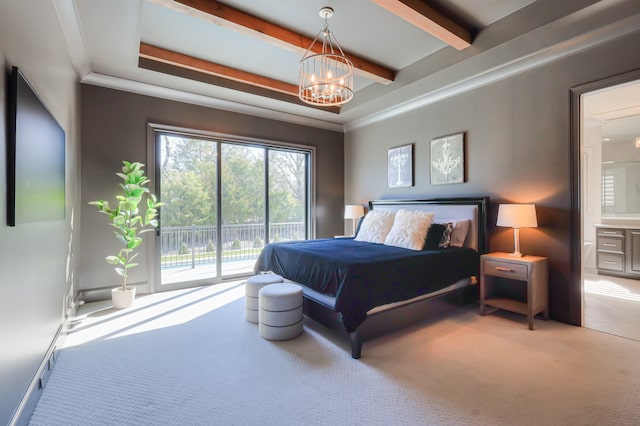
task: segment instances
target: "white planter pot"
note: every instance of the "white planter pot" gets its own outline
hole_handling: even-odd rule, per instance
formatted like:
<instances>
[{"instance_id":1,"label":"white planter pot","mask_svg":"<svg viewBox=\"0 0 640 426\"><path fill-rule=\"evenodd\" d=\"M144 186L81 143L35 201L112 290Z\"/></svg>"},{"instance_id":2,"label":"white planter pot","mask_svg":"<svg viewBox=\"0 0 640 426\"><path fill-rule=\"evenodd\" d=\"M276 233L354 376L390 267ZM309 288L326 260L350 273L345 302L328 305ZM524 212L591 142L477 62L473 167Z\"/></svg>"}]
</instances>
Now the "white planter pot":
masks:
<instances>
[{"instance_id":1,"label":"white planter pot","mask_svg":"<svg viewBox=\"0 0 640 426\"><path fill-rule=\"evenodd\" d=\"M121 286L116 288L112 289L112 304L115 309L121 309L131 307L135 298L136 288L135 286L127 286L125 291Z\"/></svg>"}]
</instances>

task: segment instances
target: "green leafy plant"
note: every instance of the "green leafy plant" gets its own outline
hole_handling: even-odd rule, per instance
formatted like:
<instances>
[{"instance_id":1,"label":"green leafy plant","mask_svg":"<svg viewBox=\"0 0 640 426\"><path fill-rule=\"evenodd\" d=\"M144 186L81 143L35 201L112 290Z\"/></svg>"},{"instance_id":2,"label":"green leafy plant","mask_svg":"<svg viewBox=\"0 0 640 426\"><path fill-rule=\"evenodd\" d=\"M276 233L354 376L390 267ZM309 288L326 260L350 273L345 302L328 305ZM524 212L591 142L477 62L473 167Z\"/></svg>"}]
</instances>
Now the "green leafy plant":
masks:
<instances>
[{"instance_id":1,"label":"green leafy plant","mask_svg":"<svg viewBox=\"0 0 640 426\"><path fill-rule=\"evenodd\" d=\"M114 269L123 279L122 289L126 290L128 270L139 264L132 261L139 255L135 251L142 243L141 235L152 230L158 226L157 216L159 207L164 204L159 202L146 186L150 180L144 175L144 164L139 162L131 162L123 161L122 173L115 173L124 181L118 184L123 192L117 195L117 207L112 208L106 200L92 201L88 204L97 206L100 212L108 215L110 219L110 225L115 228L114 234L124 247L120 249L117 255L110 255L105 258L109 264L116 265ZM146 201L146 210L143 215L139 213L139 203Z\"/></svg>"}]
</instances>

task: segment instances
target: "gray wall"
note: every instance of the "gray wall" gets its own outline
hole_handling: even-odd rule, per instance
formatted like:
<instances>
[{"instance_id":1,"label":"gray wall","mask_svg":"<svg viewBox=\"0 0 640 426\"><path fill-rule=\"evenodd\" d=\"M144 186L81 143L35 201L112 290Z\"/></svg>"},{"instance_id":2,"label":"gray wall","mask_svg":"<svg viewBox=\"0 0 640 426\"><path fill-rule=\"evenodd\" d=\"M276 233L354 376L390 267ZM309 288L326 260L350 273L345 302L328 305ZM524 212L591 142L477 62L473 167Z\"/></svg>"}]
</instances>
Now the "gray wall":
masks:
<instances>
[{"instance_id":1,"label":"gray wall","mask_svg":"<svg viewBox=\"0 0 640 426\"><path fill-rule=\"evenodd\" d=\"M120 280L111 267L103 259L117 249L117 243L106 220L94 207L86 205L89 201L99 199L112 200L118 178L113 174L119 169L122 160L149 162L147 158L147 123L153 123L223 133L232 135L316 146L317 218L316 232L318 237L329 237L343 233L344 185L344 153L343 134L335 132L281 122L124 92L90 85L82 85L82 192L81 214L82 226L81 242L82 256L80 263L80 290L87 290L115 286ZM147 269L147 250L152 245L146 244L142 248L139 258L141 265L130 273L131 283L144 283L148 282Z\"/></svg>"},{"instance_id":2,"label":"gray wall","mask_svg":"<svg viewBox=\"0 0 640 426\"><path fill-rule=\"evenodd\" d=\"M490 222L490 251L513 251L513 232L509 229L495 227L497 205L502 202L533 203L537 205L539 228L521 230L521 250L525 253L548 256L550 260L550 308L553 319L579 324L579 289L573 289L570 267L570 89L575 86L635 69L640 68L640 55L632 54L640 43L640 34L636 34L495 83L347 133L345 137L345 195L348 203L366 203L369 199L390 198L421 198L486 194L491 197ZM452 185L429 185L429 143L432 138L458 132L466 132L466 151L467 183ZM415 142L415 187L387 190L386 177L386 157L388 147Z\"/></svg>"},{"instance_id":3,"label":"gray wall","mask_svg":"<svg viewBox=\"0 0 640 426\"><path fill-rule=\"evenodd\" d=\"M77 197L77 152L79 133L79 86L66 49L66 45L53 6L53 2L37 0L0 1L0 66L3 72L0 89L0 241L0 425L8 423L35 376L37 371L67 314L77 280L73 273L76 263L74 254L77 240L74 230L77 219L73 221ZM66 220L46 222L6 227L6 139L7 73L14 64L21 69L47 107L66 132Z\"/></svg>"}]
</instances>

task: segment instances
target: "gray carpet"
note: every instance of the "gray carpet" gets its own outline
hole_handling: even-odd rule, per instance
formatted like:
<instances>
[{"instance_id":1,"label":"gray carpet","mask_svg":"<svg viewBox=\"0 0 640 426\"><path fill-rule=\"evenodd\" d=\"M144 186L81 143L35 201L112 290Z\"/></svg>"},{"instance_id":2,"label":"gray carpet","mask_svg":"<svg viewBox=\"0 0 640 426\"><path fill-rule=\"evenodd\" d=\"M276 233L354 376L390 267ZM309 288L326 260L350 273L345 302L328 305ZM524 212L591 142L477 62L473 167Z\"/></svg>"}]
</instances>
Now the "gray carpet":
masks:
<instances>
[{"instance_id":1,"label":"gray carpet","mask_svg":"<svg viewBox=\"0 0 640 426\"><path fill-rule=\"evenodd\" d=\"M640 425L640 343L587 329L536 320L536 331L529 331L523 316L499 312L482 317L477 314L477 306L463 307L442 318L365 343L362 360L351 360L346 342L306 318L304 334L287 342L271 342L260 338L256 325L244 321L243 285L225 285L140 297L132 309L117 312L100 303L84 306L66 342L29 424L33 425L497 425Z\"/></svg>"}]
</instances>

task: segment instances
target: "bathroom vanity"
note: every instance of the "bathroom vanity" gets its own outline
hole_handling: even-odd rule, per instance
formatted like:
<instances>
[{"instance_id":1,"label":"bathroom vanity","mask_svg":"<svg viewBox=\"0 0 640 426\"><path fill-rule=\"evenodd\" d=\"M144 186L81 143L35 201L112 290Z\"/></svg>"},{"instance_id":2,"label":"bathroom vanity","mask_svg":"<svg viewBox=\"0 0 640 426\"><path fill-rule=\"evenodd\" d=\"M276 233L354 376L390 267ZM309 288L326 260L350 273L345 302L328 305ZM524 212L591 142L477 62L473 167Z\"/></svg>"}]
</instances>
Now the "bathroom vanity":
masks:
<instances>
[{"instance_id":1,"label":"bathroom vanity","mask_svg":"<svg viewBox=\"0 0 640 426\"><path fill-rule=\"evenodd\" d=\"M640 226L623 226L607 224L596 225L596 258L598 274L607 275L612 275L636 279L640 279Z\"/></svg>"}]
</instances>

